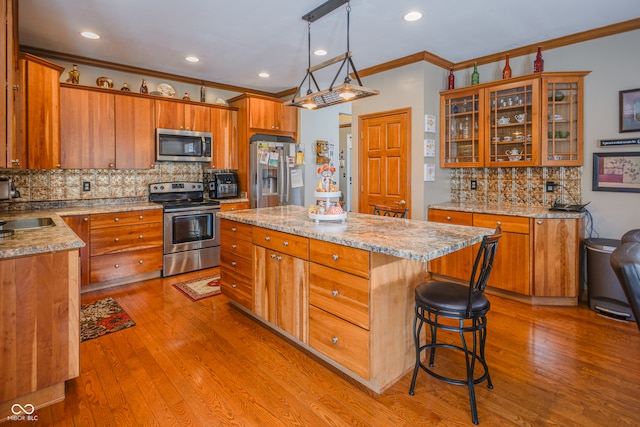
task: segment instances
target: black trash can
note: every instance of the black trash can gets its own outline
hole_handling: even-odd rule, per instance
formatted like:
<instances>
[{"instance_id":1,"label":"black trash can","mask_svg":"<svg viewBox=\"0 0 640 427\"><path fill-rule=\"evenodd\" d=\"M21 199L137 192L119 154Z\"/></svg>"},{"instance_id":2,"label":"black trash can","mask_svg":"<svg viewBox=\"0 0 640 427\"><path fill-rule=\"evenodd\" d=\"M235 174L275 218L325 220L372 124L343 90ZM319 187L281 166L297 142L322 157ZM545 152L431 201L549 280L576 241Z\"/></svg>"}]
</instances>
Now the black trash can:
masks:
<instances>
[{"instance_id":1,"label":"black trash can","mask_svg":"<svg viewBox=\"0 0 640 427\"><path fill-rule=\"evenodd\" d=\"M584 241L585 249L586 275L585 279L589 297L589 307L598 313L617 320L635 321L633 314L621 285L610 263L610 254L621 244L621 240L601 238L589 238Z\"/></svg>"}]
</instances>

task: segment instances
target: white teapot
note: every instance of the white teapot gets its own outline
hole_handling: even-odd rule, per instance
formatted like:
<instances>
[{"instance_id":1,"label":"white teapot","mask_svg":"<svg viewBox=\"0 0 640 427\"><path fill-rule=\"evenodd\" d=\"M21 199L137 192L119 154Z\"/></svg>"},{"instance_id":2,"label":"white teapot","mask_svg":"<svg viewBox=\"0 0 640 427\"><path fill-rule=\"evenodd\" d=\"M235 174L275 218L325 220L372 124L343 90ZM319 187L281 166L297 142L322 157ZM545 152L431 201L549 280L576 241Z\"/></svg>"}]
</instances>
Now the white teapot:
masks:
<instances>
[{"instance_id":1,"label":"white teapot","mask_svg":"<svg viewBox=\"0 0 640 427\"><path fill-rule=\"evenodd\" d=\"M516 121L520 123L524 122L526 116L523 112L523 114L516 114L514 117Z\"/></svg>"},{"instance_id":2,"label":"white teapot","mask_svg":"<svg viewBox=\"0 0 640 427\"><path fill-rule=\"evenodd\" d=\"M510 118L503 116L501 116L501 117L497 119L497 123L500 124L508 124L510 122Z\"/></svg>"},{"instance_id":3,"label":"white teapot","mask_svg":"<svg viewBox=\"0 0 640 427\"><path fill-rule=\"evenodd\" d=\"M514 149L508 150L507 149L505 153L509 156L519 156L523 154L525 154L524 153L520 151L516 148L512 148Z\"/></svg>"}]
</instances>

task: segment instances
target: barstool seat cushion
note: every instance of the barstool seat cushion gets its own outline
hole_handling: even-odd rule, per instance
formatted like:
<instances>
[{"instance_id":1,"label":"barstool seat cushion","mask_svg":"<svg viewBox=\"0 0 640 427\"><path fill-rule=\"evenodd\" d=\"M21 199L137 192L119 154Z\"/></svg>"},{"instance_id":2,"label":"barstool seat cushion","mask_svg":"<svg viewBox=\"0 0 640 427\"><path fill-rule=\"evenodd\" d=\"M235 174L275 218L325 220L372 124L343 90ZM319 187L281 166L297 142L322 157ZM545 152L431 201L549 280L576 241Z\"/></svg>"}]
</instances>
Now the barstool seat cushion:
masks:
<instances>
[{"instance_id":1,"label":"barstool seat cushion","mask_svg":"<svg viewBox=\"0 0 640 427\"><path fill-rule=\"evenodd\" d=\"M632 242L639 242L640 244L640 229L634 229L626 232L621 238L621 242L622 244Z\"/></svg>"},{"instance_id":2,"label":"barstool seat cushion","mask_svg":"<svg viewBox=\"0 0 640 427\"><path fill-rule=\"evenodd\" d=\"M467 309L469 294L469 286L443 281L430 281L423 283L416 287L415 292L415 299L417 304L423 305L439 311L457 315L467 317ZM488 311L490 307L490 303L483 291L472 296L471 307L472 315Z\"/></svg>"}]
</instances>

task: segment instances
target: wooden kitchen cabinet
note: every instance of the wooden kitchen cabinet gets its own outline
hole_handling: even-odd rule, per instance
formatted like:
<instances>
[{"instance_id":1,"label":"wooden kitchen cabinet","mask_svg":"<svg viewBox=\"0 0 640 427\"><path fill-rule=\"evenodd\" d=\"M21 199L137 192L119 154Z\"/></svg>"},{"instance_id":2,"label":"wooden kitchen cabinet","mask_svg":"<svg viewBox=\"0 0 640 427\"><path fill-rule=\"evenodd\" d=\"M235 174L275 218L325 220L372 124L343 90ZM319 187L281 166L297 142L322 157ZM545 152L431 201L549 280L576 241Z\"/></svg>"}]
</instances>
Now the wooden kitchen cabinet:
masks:
<instances>
[{"instance_id":1,"label":"wooden kitchen cabinet","mask_svg":"<svg viewBox=\"0 0 640 427\"><path fill-rule=\"evenodd\" d=\"M297 109L294 107L285 107L282 101L273 99L251 96L248 101L248 110L249 128L268 131L266 133L275 132L297 133Z\"/></svg>"},{"instance_id":2,"label":"wooden kitchen cabinet","mask_svg":"<svg viewBox=\"0 0 640 427\"><path fill-rule=\"evenodd\" d=\"M115 95L106 89L94 88L96 89L78 88L68 85L62 85L60 89L61 103L60 119L61 139L61 160L62 168L69 169L81 169L85 168L96 169L115 168L116 161L115 154Z\"/></svg>"},{"instance_id":3,"label":"wooden kitchen cabinet","mask_svg":"<svg viewBox=\"0 0 640 427\"><path fill-rule=\"evenodd\" d=\"M17 82L18 69L18 61L17 57L18 49L18 0L0 1L0 16L7 18L2 20L2 41L0 45L0 82L6 82L0 90L0 105L6 106L6 110L3 110L0 120L0 167L5 168L18 167L11 161L19 159L12 159L8 152L10 150L15 153L15 145L16 141L15 132L15 94L14 86ZM26 157L21 160L24 165Z\"/></svg>"},{"instance_id":4,"label":"wooden kitchen cabinet","mask_svg":"<svg viewBox=\"0 0 640 427\"><path fill-rule=\"evenodd\" d=\"M90 283L89 276L89 268L90 246L91 242L90 237L90 215L73 215L63 217L64 221L85 244L85 246L79 249L80 263L80 285L85 286Z\"/></svg>"},{"instance_id":5,"label":"wooden kitchen cabinet","mask_svg":"<svg viewBox=\"0 0 640 427\"><path fill-rule=\"evenodd\" d=\"M183 101L155 100L155 106L156 128L162 128L178 130L185 130L207 132L211 132L211 112L208 106L190 104Z\"/></svg>"},{"instance_id":6,"label":"wooden kitchen cabinet","mask_svg":"<svg viewBox=\"0 0 640 427\"><path fill-rule=\"evenodd\" d=\"M152 168L155 163L155 105L154 100L146 98L119 94L115 99L115 168L120 169L145 169Z\"/></svg>"},{"instance_id":7,"label":"wooden kitchen cabinet","mask_svg":"<svg viewBox=\"0 0 640 427\"><path fill-rule=\"evenodd\" d=\"M90 221L90 282L94 283L130 277L163 269L163 213L161 208L151 210L112 213L104 214L92 214Z\"/></svg>"},{"instance_id":8,"label":"wooden kitchen cabinet","mask_svg":"<svg viewBox=\"0 0 640 427\"><path fill-rule=\"evenodd\" d=\"M226 296L230 299L254 312L253 283L253 257L252 226L245 224L227 220L222 218L220 222L221 244L221 261L220 270L221 278L220 282L222 294Z\"/></svg>"},{"instance_id":9,"label":"wooden kitchen cabinet","mask_svg":"<svg viewBox=\"0 0 640 427\"><path fill-rule=\"evenodd\" d=\"M213 152L212 169L225 169L238 170L238 132L237 111L228 109L218 108L211 108L211 129L213 136Z\"/></svg>"},{"instance_id":10,"label":"wooden kitchen cabinet","mask_svg":"<svg viewBox=\"0 0 640 427\"><path fill-rule=\"evenodd\" d=\"M459 279L467 282L470 278L477 251L478 245L474 245L429 261L428 270L432 273ZM428 214L428 220L435 222L469 226L473 226L473 213L469 212L449 211L445 210L429 209Z\"/></svg>"},{"instance_id":11,"label":"wooden kitchen cabinet","mask_svg":"<svg viewBox=\"0 0 640 427\"><path fill-rule=\"evenodd\" d=\"M254 251L254 313L305 343L308 342L308 284L309 276L308 255L309 239L299 236L258 227L253 227L252 236Z\"/></svg>"},{"instance_id":12,"label":"wooden kitchen cabinet","mask_svg":"<svg viewBox=\"0 0 640 427\"><path fill-rule=\"evenodd\" d=\"M60 128L60 89L59 84L60 74L65 68L29 54L21 54L19 62L20 74L15 104L17 124L17 132L15 140L9 143L7 153L12 167L17 168L40 169L55 169L61 167Z\"/></svg>"},{"instance_id":13,"label":"wooden kitchen cabinet","mask_svg":"<svg viewBox=\"0 0 640 427\"><path fill-rule=\"evenodd\" d=\"M581 166L583 162L583 81L588 72L544 72L441 92L441 167L512 167L535 166Z\"/></svg>"},{"instance_id":14,"label":"wooden kitchen cabinet","mask_svg":"<svg viewBox=\"0 0 640 427\"><path fill-rule=\"evenodd\" d=\"M238 210L249 209L250 207L250 203L248 202L239 202L235 203L221 203L220 205L221 211L233 211Z\"/></svg>"}]
</instances>

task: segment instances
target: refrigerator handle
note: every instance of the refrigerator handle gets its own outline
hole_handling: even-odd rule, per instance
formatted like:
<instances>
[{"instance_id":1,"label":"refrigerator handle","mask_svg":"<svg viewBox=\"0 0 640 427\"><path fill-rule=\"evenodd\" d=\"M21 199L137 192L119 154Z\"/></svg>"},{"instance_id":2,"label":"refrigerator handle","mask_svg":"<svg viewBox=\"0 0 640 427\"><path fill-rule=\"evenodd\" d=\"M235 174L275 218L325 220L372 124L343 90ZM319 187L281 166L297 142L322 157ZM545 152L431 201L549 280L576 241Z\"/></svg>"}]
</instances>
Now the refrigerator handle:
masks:
<instances>
[{"instance_id":1,"label":"refrigerator handle","mask_svg":"<svg viewBox=\"0 0 640 427\"><path fill-rule=\"evenodd\" d=\"M284 168L285 170L285 165L281 156L279 169L280 175L278 178L278 185L280 186L279 191L279 199L280 205L284 205L284 183L285 175Z\"/></svg>"},{"instance_id":2,"label":"refrigerator handle","mask_svg":"<svg viewBox=\"0 0 640 427\"><path fill-rule=\"evenodd\" d=\"M287 162L285 164L285 169L286 167L285 173L286 177L285 182L286 180L286 191L285 200L286 204L289 204L290 188L290 170L288 160L287 158Z\"/></svg>"}]
</instances>

